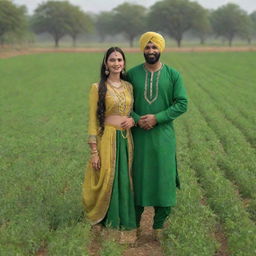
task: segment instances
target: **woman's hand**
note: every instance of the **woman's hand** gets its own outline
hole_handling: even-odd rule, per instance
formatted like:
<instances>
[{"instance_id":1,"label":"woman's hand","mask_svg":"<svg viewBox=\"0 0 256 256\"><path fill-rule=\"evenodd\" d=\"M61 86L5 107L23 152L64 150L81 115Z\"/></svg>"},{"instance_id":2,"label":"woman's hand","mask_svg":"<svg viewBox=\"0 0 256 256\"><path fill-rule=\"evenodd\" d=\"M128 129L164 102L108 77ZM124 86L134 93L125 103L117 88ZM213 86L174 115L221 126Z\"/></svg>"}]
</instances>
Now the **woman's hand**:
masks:
<instances>
[{"instance_id":1,"label":"woman's hand","mask_svg":"<svg viewBox=\"0 0 256 256\"><path fill-rule=\"evenodd\" d=\"M121 128L125 129L129 129L135 125L135 123L133 119L134 118L128 117L127 116L126 120L121 123Z\"/></svg>"},{"instance_id":2,"label":"woman's hand","mask_svg":"<svg viewBox=\"0 0 256 256\"><path fill-rule=\"evenodd\" d=\"M99 153L95 153L91 155L91 159L92 167L96 170L100 170L100 158L98 154Z\"/></svg>"}]
</instances>

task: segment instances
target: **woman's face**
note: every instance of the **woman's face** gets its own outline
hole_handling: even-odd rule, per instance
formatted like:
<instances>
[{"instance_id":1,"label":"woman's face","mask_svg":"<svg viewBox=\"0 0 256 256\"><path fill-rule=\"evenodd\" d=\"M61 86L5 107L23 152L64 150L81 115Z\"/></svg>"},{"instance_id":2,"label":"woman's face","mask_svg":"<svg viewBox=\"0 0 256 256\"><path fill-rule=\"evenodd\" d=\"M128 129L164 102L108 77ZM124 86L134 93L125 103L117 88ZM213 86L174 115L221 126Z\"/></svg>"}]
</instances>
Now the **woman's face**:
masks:
<instances>
[{"instance_id":1,"label":"woman's face","mask_svg":"<svg viewBox=\"0 0 256 256\"><path fill-rule=\"evenodd\" d=\"M125 65L123 57L121 53L116 51L112 53L111 53L108 58L106 64L108 69L110 73L115 74L119 73L124 69L124 65Z\"/></svg>"}]
</instances>

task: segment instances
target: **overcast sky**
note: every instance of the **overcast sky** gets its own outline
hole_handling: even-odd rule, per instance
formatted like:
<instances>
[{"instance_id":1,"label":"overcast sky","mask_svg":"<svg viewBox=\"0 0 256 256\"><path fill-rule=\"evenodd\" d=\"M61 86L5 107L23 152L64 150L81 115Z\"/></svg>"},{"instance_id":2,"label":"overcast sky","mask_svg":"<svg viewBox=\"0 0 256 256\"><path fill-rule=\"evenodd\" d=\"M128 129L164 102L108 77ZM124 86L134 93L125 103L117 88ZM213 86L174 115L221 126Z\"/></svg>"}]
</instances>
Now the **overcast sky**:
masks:
<instances>
[{"instance_id":1,"label":"overcast sky","mask_svg":"<svg viewBox=\"0 0 256 256\"><path fill-rule=\"evenodd\" d=\"M73 4L81 7L84 11L89 11L95 13L102 11L109 11L118 5L124 2L127 2L139 4L148 7L160 0L69 0L69 2ZM199 3L204 7L210 9L215 9L223 5L231 2L239 5L243 9L249 13L256 10L256 0L193 0ZM41 0L13 0L13 2L19 5L26 5L30 15L34 10L38 5L38 4L47 1Z\"/></svg>"}]
</instances>

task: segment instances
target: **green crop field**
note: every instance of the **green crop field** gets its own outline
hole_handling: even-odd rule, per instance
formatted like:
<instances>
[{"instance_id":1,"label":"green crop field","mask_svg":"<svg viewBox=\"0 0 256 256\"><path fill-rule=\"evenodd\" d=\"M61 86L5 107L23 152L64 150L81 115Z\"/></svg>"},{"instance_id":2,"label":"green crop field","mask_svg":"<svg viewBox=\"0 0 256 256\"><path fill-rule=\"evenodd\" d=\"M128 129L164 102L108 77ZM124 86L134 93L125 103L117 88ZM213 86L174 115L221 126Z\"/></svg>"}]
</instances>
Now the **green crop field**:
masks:
<instances>
[{"instance_id":1,"label":"green crop field","mask_svg":"<svg viewBox=\"0 0 256 256\"><path fill-rule=\"evenodd\" d=\"M91 83L97 81L102 55L101 53L50 53L15 57L8 59L0 59L0 226L0 255L9 256L20 256L37 255L40 250L46 250L48 256L72 256L89 255L87 248L91 239L89 226L84 220L81 191L85 167L88 156L87 141L87 107L88 90ZM181 72L184 78L189 97L189 111L175 122L177 138L177 152L182 189L178 193L178 205L174 209L165 232L163 246L166 256L215 256L219 255L246 256L256 255L256 75L256 52L240 52L218 53L165 53L162 57L163 62L172 66ZM128 68L143 61L141 54L127 53ZM101 255L118 256L110 250L117 250L115 243L103 246Z\"/></svg>"}]
</instances>

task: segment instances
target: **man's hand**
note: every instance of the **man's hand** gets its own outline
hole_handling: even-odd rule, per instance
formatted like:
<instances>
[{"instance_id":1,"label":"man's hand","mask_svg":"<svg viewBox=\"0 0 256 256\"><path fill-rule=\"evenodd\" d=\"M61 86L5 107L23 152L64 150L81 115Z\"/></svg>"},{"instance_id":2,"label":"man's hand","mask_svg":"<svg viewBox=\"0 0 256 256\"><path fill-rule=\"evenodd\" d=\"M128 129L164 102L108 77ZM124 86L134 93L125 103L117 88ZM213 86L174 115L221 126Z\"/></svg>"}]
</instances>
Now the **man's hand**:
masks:
<instances>
[{"instance_id":1,"label":"man's hand","mask_svg":"<svg viewBox=\"0 0 256 256\"><path fill-rule=\"evenodd\" d=\"M135 125L135 123L133 119L134 118L128 117L127 118L127 119L121 123L121 128L125 129L129 129Z\"/></svg>"},{"instance_id":2,"label":"man's hand","mask_svg":"<svg viewBox=\"0 0 256 256\"><path fill-rule=\"evenodd\" d=\"M146 115L142 116L141 116L140 120L138 122L139 126L144 129L146 130L150 130L151 129L157 124L157 119L156 121L155 115L151 114Z\"/></svg>"}]
</instances>

